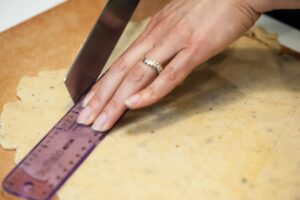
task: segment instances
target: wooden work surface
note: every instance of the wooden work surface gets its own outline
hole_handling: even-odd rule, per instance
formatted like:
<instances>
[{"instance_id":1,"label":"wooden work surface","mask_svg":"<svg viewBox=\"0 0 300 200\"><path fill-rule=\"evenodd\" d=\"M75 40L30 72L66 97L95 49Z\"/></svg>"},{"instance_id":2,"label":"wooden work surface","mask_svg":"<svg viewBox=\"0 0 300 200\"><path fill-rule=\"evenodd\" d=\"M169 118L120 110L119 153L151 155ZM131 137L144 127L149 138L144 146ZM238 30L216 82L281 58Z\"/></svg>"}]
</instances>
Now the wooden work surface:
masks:
<instances>
[{"instance_id":1,"label":"wooden work surface","mask_svg":"<svg viewBox=\"0 0 300 200\"><path fill-rule=\"evenodd\" d=\"M16 90L18 83L23 76L28 75L34 75L43 70L53 70L63 68L67 68L72 63L73 59L85 38L91 29L96 19L106 3L106 0L70 0L65 3L15 27L0 34L0 86L1 90L0 105L0 113L4 104L10 101L17 100L16 94ZM149 1L143 0L140 4L134 16L134 20L139 20L152 14L164 5L169 0L163 0ZM14 151L6 151L0 148L0 183L4 177L14 166ZM0 200L5 200L16 199L4 193L1 187L0 192Z\"/></svg>"}]
</instances>

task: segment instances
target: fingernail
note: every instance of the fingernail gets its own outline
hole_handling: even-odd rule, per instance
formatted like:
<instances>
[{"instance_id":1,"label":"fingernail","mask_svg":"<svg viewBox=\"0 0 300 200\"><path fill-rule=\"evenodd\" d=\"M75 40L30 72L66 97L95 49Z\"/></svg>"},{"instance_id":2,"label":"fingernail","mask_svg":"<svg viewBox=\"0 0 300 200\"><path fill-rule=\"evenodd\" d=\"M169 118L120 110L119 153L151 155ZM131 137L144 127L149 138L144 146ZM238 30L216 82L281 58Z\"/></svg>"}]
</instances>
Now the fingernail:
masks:
<instances>
[{"instance_id":1,"label":"fingernail","mask_svg":"<svg viewBox=\"0 0 300 200\"><path fill-rule=\"evenodd\" d=\"M86 107L89 102L93 97L95 93L96 92L90 91L85 97L82 103L82 107Z\"/></svg>"},{"instance_id":2,"label":"fingernail","mask_svg":"<svg viewBox=\"0 0 300 200\"><path fill-rule=\"evenodd\" d=\"M102 113L96 120L93 125L92 128L93 130L98 131L104 131L108 129L107 119L107 115L104 113Z\"/></svg>"},{"instance_id":3,"label":"fingernail","mask_svg":"<svg viewBox=\"0 0 300 200\"><path fill-rule=\"evenodd\" d=\"M131 106L135 105L137 102L138 104L138 102L140 99L140 95L136 94L138 95L135 95L131 97L125 101L125 104L130 107Z\"/></svg>"},{"instance_id":4,"label":"fingernail","mask_svg":"<svg viewBox=\"0 0 300 200\"><path fill-rule=\"evenodd\" d=\"M77 119L77 123L86 125L90 123L90 119L91 117L92 111L90 107L87 107L83 109L79 115L79 117Z\"/></svg>"}]
</instances>

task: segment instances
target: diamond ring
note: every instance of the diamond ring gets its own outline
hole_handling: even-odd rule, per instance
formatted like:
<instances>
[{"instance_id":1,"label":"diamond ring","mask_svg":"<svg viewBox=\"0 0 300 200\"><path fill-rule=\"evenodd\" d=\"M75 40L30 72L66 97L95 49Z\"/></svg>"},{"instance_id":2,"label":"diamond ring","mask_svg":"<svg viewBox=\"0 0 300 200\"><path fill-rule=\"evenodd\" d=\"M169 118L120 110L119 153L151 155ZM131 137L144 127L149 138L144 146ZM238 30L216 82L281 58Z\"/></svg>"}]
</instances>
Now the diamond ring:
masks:
<instances>
[{"instance_id":1,"label":"diamond ring","mask_svg":"<svg viewBox=\"0 0 300 200\"><path fill-rule=\"evenodd\" d=\"M163 70L163 68L161 64L152 59L146 58L144 58L143 61L144 64L154 69L158 74L162 72Z\"/></svg>"}]
</instances>

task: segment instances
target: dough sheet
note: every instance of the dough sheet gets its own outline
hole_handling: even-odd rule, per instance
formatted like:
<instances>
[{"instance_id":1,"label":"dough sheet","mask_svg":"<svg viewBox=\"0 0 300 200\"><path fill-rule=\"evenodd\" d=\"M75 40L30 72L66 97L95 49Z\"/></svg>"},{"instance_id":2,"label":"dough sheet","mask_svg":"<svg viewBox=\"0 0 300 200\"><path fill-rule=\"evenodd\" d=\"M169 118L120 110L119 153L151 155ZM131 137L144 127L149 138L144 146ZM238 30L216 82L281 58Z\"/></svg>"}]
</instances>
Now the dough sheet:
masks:
<instances>
[{"instance_id":1,"label":"dough sheet","mask_svg":"<svg viewBox=\"0 0 300 200\"><path fill-rule=\"evenodd\" d=\"M157 104L146 108L128 112L113 130L99 145L59 191L58 195L61 200L82 199L86 200L107 199L113 200L128 199L144 200L165 199L182 199L263 200L267 199L278 200L295 200L300 199L300 61L287 56L279 55L279 46L275 37L258 28L254 28L234 43L226 50L204 64L196 68L190 76L169 95ZM27 153L61 117L73 105L63 83L66 70L42 72L36 77L23 77L16 92L20 100L6 104L1 115L0 143L4 149L16 149L15 162L20 161ZM109 63L115 59L142 30L146 22L129 24Z\"/></svg>"}]
</instances>

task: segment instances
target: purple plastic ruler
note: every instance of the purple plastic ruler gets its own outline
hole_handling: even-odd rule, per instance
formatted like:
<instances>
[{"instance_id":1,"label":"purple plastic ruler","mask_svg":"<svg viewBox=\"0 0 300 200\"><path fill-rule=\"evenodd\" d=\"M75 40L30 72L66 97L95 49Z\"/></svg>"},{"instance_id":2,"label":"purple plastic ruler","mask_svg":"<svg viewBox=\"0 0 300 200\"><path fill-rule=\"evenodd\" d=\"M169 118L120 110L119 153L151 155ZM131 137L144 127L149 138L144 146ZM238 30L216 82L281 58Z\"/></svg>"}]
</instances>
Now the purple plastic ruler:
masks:
<instances>
[{"instance_id":1,"label":"purple plastic ruler","mask_svg":"<svg viewBox=\"0 0 300 200\"><path fill-rule=\"evenodd\" d=\"M27 199L40 200L50 199L60 187L96 146L109 132L102 133L96 132L91 129L90 126L79 125L76 120L81 109L81 103L79 102L72 108L65 115L48 133L31 151L10 173L5 179L3 183L4 188L8 192Z\"/></svg>"},{"instance_id":2,"label":"purple plastic ruler","mask_svg":"<svg viewBox=\"0 0 300 200\"><path fill-rule=\"evenodd\" d=\"M72 98L76 103L65 115L46 135L14 169L9 173L3 182L3 186L6 191L19 197L32 200L46 200L51 198L55 193L92 151L96 146L109 132L96 132L92 130L90 126L79 125L76 121L80 111L82 110L80 99L95 82L105 64L119 39L139 1L140 0L110 0L101 14L73 64L66 80L66 85Z\"/></svg>"}]
</instances>

